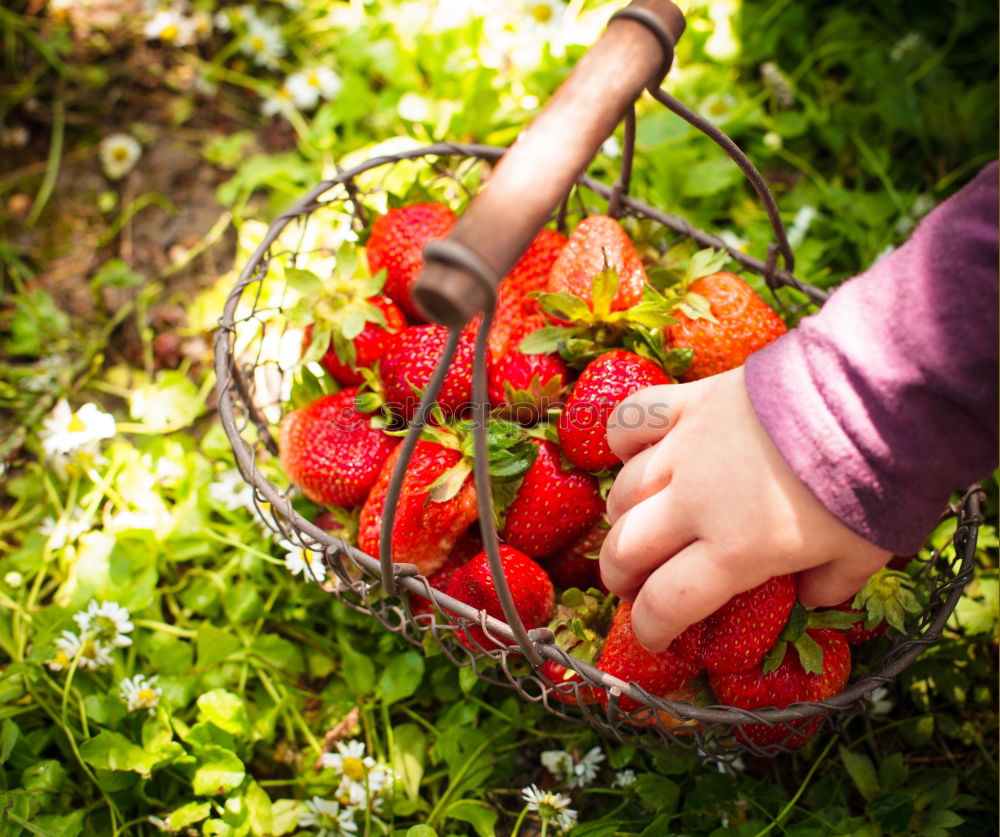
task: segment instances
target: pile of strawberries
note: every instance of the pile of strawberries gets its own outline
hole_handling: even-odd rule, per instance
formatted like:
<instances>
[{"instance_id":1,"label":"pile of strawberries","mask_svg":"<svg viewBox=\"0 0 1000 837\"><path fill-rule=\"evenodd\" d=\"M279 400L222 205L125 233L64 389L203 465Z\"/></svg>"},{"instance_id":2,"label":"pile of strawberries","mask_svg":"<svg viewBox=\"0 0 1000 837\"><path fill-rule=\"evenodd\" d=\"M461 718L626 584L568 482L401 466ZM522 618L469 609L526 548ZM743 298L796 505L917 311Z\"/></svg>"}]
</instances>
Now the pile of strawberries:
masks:
<instances>
[{"instance_id":1,"label":"pile of strawberries","mask_svg":"<svg viewBox=\"0 0 1000 837\"><path fill-rule=\"evenodd\" d=\"M666 651L652 655L636 642L628 610L602 587L596 558L607 529L604 499L620 463L605 441L607 419L621 401L640 388L703 378L741 365L748 355L785 333L785 324L740 277L720 270L727 255L704 250L692 256L684 272L645 263L619 221L599 214L582 219L568 237L543 227L501 285L488 340L487 374L491 411L487 432L494 519L507 583L526 628L551 626L561 648L654 695L752 708L818 700L841 691L852 668L849 643L885 629L887 618L897 629L913 604L906 573L887 571L886 589L829 612L808 614L796 603L794 577L784 575L734 598L716 613L685 631ZM430 419L408 465L396 509L386 509L386 493L404 435L446 346L447 329L424 322L410 299L410 288L421 270L423 245L446 236L456 220L451 210L441 203L418 203L389 210L374 221L363 251L367 263L348 264L351 275L322 279L323 292L292 309L291 320L305 327L303 367L318 361L328 377L324 387L300 386L279 428L279 456L287 476L323 513L318 520L372 556L379 555L383 516L393 514L392 559L414 565L432 587L502 620L504 616L480 537L476 488L473 481L472 362L480 317L465 326ZM553 687L552 698L571 703L607 702L607 690L588 687L578 673L549 661L539 672ZM759 745L806 740L785 728L752 724L741 727L738 734ZM493 646L477 625L458 630L458 638L473 650ZM437 618L429 601L413 595L410 608L423 619ZM628 712L640 705L626 696L620 704ZM660 722L673 726L677 721L660 712Z\"/></svg>"}]
</instances>

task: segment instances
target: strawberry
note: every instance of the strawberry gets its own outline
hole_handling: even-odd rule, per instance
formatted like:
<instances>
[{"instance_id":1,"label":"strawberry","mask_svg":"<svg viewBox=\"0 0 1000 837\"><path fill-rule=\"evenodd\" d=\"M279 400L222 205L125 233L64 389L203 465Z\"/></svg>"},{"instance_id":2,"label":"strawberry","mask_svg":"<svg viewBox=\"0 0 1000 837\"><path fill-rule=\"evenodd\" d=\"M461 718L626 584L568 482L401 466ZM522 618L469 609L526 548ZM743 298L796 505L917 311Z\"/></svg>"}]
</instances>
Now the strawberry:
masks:
<instances>
[{"instance_id":1,"label":"strawberry","mask_svg":"<svg viewBox=\"0 0 1000 837\"><path fill-rule=\"evenodd\" d=\"M491 403L516 420L525 424L531 424L543 418L548 410L560 405L563 391L570 376L567 364L556 354L524 354L514 348L488 363L488 390Z\"/></svg>"},{"instance_id":2,"label":"strawberry","mask_svg":"<svg viewBox=\"0 0 1000 837\"><path fill-rule=\"evenodd\" d=\"M688 296L672 313L677 321L668 328L668 343L675 349L690 349L693 353L691 364L680 376L681 381L694 381L741 366L749 355L775 340L787 331L784 322L753 290L747 283L735 274L720 271L698 278L688 286Z\"/></svg>"},{"instance_id":3,"label":"strawberry","mask_svg":"<svg viewBox=\"0 0 1000 837\"><path fill-rule=\"evenodd\" d=\"M759 663L776 642L787 623L796 599L796 583L793 575L789 574L775 577L756 587L734 596L716 612L706 618L697 659L712 673L731 673L751 669Z\"/></svg>"},{"instance_id":4,"label":"strawberry","mask_svg":"<svg viewBox=\"0 0 1000 837\"><path fill-rule=\"evenodd\" d=\"M410 296L411 286L424 268L422 250L427 243L444 238L452 228L456 219L454 213L445 205L438 203L420 203L389 210L374 221L366 246L366 253L370 271L374 275L385 268L386 274L384 293L399 306L410 320L421 323L424 319L417 310Z\"/></svg>"},{"instance_id":5,"label":"strawberry","mask_svg":"<svg viewBox=\"0 0 1000 837\"><path fill-rule=\"evenodd\" d=\"M616 612L597 663L602 670L627 682L634 683L653 695L665 697L681 688L699 674L700 667L677 656L670 648L655 654L648 651L636 639L631 626L631 603L621 602ZM624 695L620 699L620 706L625 711L631 711L642 706L638 701ZM608 695L605 690L599 690L598 699L603 705L607 705Z\"/></svg>"},{"instance_id":6,"label":"strawberry","mask_svg":"<svg viewBox=\"0 0 1000 837\"><path fill-rule=\"evenodd\" d=\"M331 340L329 347L319 361L335 381L345 385L359 385L363 378L358 369L371 366L384 352L393 335L406 328L407 324L403 311L385 296L374 296L365 301L381 313L384 324L374 317L365 321L360 333L346 341L352 348L348 348L341 340L342 332ZM305 332L304 348L309 349L314 326L310 323Z\"/></svg>"},{"instance_id":7,"label":"strawberry","mask_svg":"<svg viewBox=\"0 0 1000 837\"><path fill-rule=\"evenodd\" d=\"M498 288L495 314L489 337L489 350L491 358L495 360L514 350L522 339L531 332L546 325L547 321L542 313L536 298L528 294L548 290L551 268L568 241L560 232L546 228L542 228Z\"/></svg>"},{"instance_id":8,"label":"strawberry","mask_svg":"<svg viewBox=\"0 0 1000 837\"><path fill-rule=\"evenodd\" d=\"M504 575L517 611L527 630L547 624L555 609L555 592L551 582L543 569L529 556L507 544L500 544L499 549ZM500 620L505 620L486 553L483 551L471 559L453 575L446 590L447 594ZM481 627L473 625L458 632L458 637L470 650L492 647Z\"/></svg>"},{"instance_id":9,"label":"strawberry","mask_svg":"<svg viewBox=\"0 0 1000 837\"><path fill-rule=\"evenodd\" d=\"M482 539L472 526L460 537L442 565L426 579L432 588L444 592L456 571L472 557L482 551ZM414 594L411 603L411 609L414 615L434 613L434 608L429 599L419 594Z\"/></svg>"},{"instance_id":10,"label":"strawberry","mask_svg":"<svg viewBox=\"0 0 1000 837\"><path fill-rule=\"evenodd\" d=\"M333 395L324 396L303 407L287 413L281 421L278 444L280 461L289 479L301 488L306 497L318 504L353 506L364 502L384 463L396 445L398 440L371 426L370 418L354 408L356 389L350 388Z\"/></svg>"},{"instance_id":11,"label":"strawberry","mask_svg":"<svg viewBox=\"0 0 1000 837\"><path fill-rule=\"evenodd\" d=\"M648 386L673 383L671 378L651 360L621 349L602 354L588 364L579 377L558 420L559 442L568 459L576 466L589 470L599 470L620 464L620 459L611 451L606 439L607 421L617 405L634 392Z\"/></svg>"},{"instance_id":12,"label":"strawberry","mask_svg":"<svg viewBox=\"0 0 1000 837\"><path fill-rule=\"evenodd\" d=\"M556 646L581 661L593 665L603 644L603 636L607 632L615 601L611 595L596 596L579 589L570 589L562 593L555 615L548 625L554 636ZM597 699L596 692L578 672L552 659L546 658L537 674L552 687L549 696L562 703L574 705L593 704Z\"/></svg>"},{"instance_id":13,"label":"strawberry","mask_svg":"<svg viewBox=\"0 0 1000 837\"><path fill-rule=\"evenodd\" d=\"M627 234L618 221L607 216L595 215L583 219L573 231L567 243L552 267L549 285L551 291L557 293L565 292L582 299L593 309L592 297L594 276L610 267L617 271L618 286L610 306L612 311L624 310L641 302L646 275L640 258Z\"/></svg>"},{"instance_id":14,"label":"strawberry","mask_svg":"<svg viewBox=\"0 0 1000 837\"><path fill-rule=\"evenodd\" d=\"M537 454L532 465L524 475L516 496L507 508L505 522L502 532L504 539L513 546L536 558L544 558L587 532L601 516L605 505L600 493L598 482L594 476L577 468L564 466L559 449L555 443L545 440L536 440Z\"/></svg>"},{"instance_id":15,"label":"strawberry","mask_svg":"<svg viewBox=\"0 0 1000 837\"><path fill-rule=\"evenodd\" d=\"M545 568L558 589L577 588L584 591L594 587L606 592L600 577L598 557L601 547L609 529L608 522L602 516L590 529L574 541L553 553L545 562Z\"/></svg>"},{"instance_id":16,"label":"strawberry","mask_svg":"<svg viewBox=\"0 0 1000 837\"><path fill-rule=\"evenodd\" d=\"M390 341L379 362L379 372L386 404L390 409L408 420L412 420L419 404L419 394L426 388L443 353L449 330L435 323L408 327ZM470 405L472 394L472 364L478 320L474 320L463 332L454 358L438 396L438 403L448 418L457 416Z\"/></svg>"},{"instance_id":17,"label":"strawberry","mask_svg":"<svg viewBox=\"0 0 1000 837\"><path fill-rule=\"evenodd\" d=\"M422 439L416 444L403 482L398 504L395 510L393 529L393 561L414 563L421 574L428 576L442 566L461 536L478 516L475 490L470 469L465 469L464 478L451 480L449 485L443 482L450 475L463 476L455 468L464 460L461 451ZM388 484L400 451L398 447L385 462L360 513L358 543L362 550L373 556L379 556L382 521Z\"/></svg>"},{"instance_id":18,"label":"strawberry","mask_svg":"<svg viewBox=\"0 0 1000 837\"><path fill-rule=\"evenodd\" d=\"M767 707L784 708L793 702L823 700L839 693L847 683L851 665L850 648L841 631L833 629L810 629L805 631L811 653L798 652L799 644L783 649L780 658L741 672L710 673L709 684L719 702L739 708L756 709ZM790 748L799 747L808 739L802 735L790 735L789 726L784 724L772 726L750 723L737 728L738 737L762 747L779 744ZM820 725L821 717L791 723L792 728L809 735Z\"/></svg>"}]
</instances>

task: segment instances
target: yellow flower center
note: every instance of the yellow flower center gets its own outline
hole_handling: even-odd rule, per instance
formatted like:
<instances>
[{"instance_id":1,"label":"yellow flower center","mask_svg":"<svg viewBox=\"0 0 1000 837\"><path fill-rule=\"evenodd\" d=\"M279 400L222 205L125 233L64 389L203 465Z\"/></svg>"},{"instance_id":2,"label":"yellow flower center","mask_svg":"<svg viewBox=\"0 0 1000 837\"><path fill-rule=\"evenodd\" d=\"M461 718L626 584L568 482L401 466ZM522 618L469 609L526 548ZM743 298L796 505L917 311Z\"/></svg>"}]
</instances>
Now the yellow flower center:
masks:
<instances>
[{"instance_id":1,"label":"yellow flower center","mask_svg":"<svg viewBox=\"0 0 1000 837\"><path fill-rule=\"evenodd\" d=\"M87 429L86 423L80 419L78 415L73 413L67 427L68 432L78 433L83 432ZM117 155L125 150L123 149L119 148L114 150L115 159L124 159Z\"/></svg>"},{"instance_id":2,"label":"yellow flower center","mask_svg":"<svg viewBox=\"0 0 1000 837\"><path fill-rule=\"evenodd\" d=\"M60 651L55 654L49 664L58 665L64 668L69 667L71 661L68 655L64 651Z\"/></svg>"},{"instance_id":3,"label":"yellow flower center","mask_svg":"<svg viewBox=\"0 0 1000 837\"><path fill-rule=\"evenodd\" d=\"M164 41L173 41L179 36L179 27L175 24L167 24L162 31L159 38Z\"/></svg>"},{"instance_id":4,"label":"yellow flower center","mask_svg":"<svg viewBox=\"0 0 1000 837\"><path fill-rule=\"evenodd\" d=\"M319 79L315 73L311 73L308 77L307 84L308 82L309 86L318 88L320 85Z\"/></svg>"},{"instance_id":5,"label":"yellow flower center","mask_svg":"<svg viewBox=\"0 0 1000 837\"><path fill-rule=\"evenodd\" d=\"M126 162L129 157L129 150L122 146L112 149L112 157L117 162ZM82 426L82 421L77 420Z\"/></svg>"},{"instance_id":6,"label":"yellow flower center","mask_svg":"<svg viewBox=\"0 0 1000 837\"><path fill-rule=\"evenodd\" d=\"M257 51L263 51L266 45L263 37L259 35L255 35L251 37L250 43L253 49Z\"/></svg>"},{"instance_id":7,"label":"yellow flower center","mask_svg":"<svg viewBox=\"0 0 1000 837\"><path fill-rule=\"evenodd\" d=\"M136 695L136 703L143 707L150 707L155 705L157 699L155 693L149 688L139 689Z\"/></svg>"},{"instance_id":8,"label":"yellow flower center","mask_svg":"<svg viewBox=\"0 0 1000 837\"><path fill-rule=\"evenodd\" d=\"M366 775L366 771L362 760L358 758L343 758L343 771L345 775L353 781L358 783L362 782Z\"/></svg>"},{"instance_id":9,"label":"yellow flower center","mask_svg":"<svg viewBox=\"0 0 1000 837\"><path fill-rule=\"evenodd\" d=\"M553 11L550 5L543 3L534 4L530 9L530 13L537 23L547 23L553 18Z\"/></svg>"}]
</instances>

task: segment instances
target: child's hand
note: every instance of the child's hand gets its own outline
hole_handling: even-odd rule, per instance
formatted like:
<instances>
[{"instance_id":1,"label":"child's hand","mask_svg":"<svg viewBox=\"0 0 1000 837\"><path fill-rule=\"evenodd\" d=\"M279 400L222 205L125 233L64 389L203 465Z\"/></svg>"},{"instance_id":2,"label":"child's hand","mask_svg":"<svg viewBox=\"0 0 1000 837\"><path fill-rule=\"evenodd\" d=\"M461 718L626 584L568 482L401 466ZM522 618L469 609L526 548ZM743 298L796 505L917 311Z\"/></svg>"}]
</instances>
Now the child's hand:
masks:
<instances>
[{"instance_id":1,"label":"child's hand","mask_svg":"<svg viewBox=\"0 0 1000 837\"><path fill-rule=\"evenodd\" d=\"M795 475L758 421L746 391L742 368L693 383L651 387L638 392L618 406L608 425L608 444L625 463L609 495L607 506L612 526L600 554L601 574L608 589L633 602L632 623L638 640L652 651L661 650L688 625L708 616L733 596L780 574L799 572L799 599L807 607L839 604L859 589L889 558L891 554L863 539L830 513Z\"/></svg>"}]
</instances>

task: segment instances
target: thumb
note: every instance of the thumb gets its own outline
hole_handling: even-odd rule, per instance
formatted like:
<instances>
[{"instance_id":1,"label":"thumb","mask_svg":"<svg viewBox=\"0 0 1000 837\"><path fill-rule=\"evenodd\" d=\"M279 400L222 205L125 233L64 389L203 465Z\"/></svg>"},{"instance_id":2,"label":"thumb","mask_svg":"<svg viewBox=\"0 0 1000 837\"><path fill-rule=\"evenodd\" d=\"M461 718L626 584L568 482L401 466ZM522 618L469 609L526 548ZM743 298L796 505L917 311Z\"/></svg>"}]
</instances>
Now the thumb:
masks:
<instances>
[{"instance_id":1,"label":"thumb","mask_svg":"<svg viewBox=\"0 0 1000 837\"><path fill-rule=\"evenodd\" d=\"M607 422L607 440L612 452L624 462L642 450L660 440L675 424L695 390L700 388L698 383L651 386L638 390L620 403Z\"/></svg>"}]
</instances>

